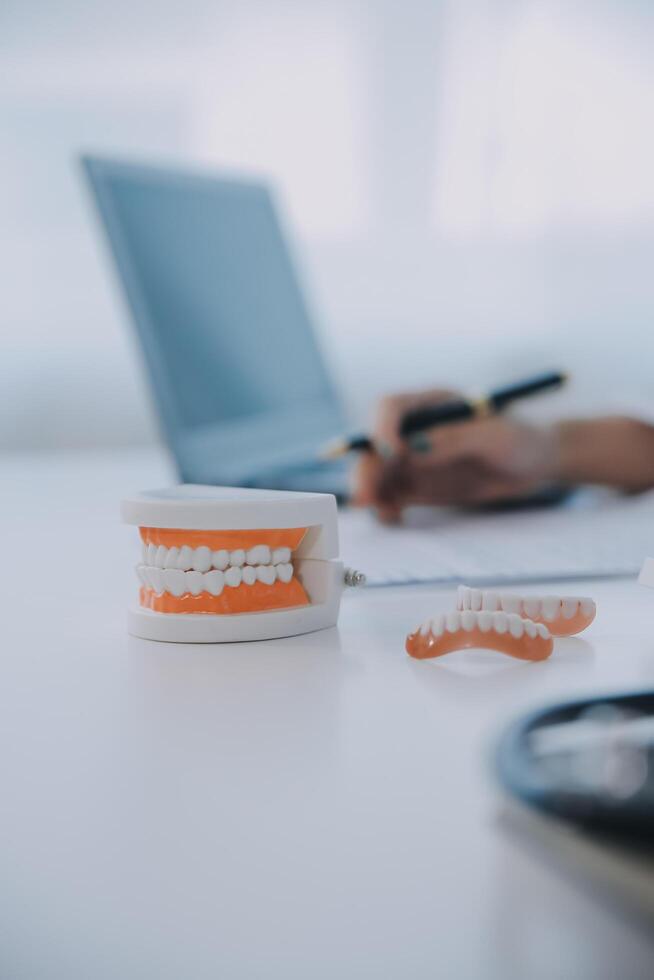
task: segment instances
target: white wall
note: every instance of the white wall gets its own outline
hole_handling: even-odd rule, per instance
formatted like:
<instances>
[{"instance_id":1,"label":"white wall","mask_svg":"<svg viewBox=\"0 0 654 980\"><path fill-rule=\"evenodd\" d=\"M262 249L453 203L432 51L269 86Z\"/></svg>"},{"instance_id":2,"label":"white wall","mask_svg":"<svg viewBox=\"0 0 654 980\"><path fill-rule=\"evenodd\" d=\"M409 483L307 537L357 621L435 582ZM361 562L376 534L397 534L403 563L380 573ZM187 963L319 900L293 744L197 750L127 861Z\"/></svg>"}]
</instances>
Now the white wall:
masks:
<instances>
[{"instance_id":1,"label":"white wall","mask_svg":"<svg viewBox=\"0 0 654 980\"><path fill-rule=\"evenodd\" d=\"M375 394L387 388L438 381L478 386L555 363L574 368L579 396L587 405L649 391L654 404L654 130L652 122L654 7L635 0L444 0L437 2L306 0L158 2L5 0L0 9L0 267L3 271L0 312L0 448L137 443L152 439L154 428L125 313L74 159L81 149L250 169L269 174L281 189L321 330L354 417L364 416Z\"/></svg>"}]
</instances>

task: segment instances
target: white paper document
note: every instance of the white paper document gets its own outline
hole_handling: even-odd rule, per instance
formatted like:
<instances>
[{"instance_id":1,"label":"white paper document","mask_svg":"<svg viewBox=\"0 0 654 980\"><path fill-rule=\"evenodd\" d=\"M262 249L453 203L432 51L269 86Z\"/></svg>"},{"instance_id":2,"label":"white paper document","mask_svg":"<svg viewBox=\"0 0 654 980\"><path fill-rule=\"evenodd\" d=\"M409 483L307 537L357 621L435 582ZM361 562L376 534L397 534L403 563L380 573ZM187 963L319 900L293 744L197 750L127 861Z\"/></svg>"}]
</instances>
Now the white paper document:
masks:
<instances>
[{"instance_id":1,"label":"white paper document","mask_svg":"<svg viewBox=\"0 0 654 980\"><path fill-rule=\"evenodd\" d=\"M654 496L654 492L627 499L604 494L582 493L565 505L541 509L494 513L469 513L444 509L415 509L401 526L380 525L368 511L344 510L340 516L341 554L345 563L365 573L369 585L376 586L417 582L451 583L461 581L477 584L636 575L646 555L654 555Z\"/></svg>"}]
</instances>

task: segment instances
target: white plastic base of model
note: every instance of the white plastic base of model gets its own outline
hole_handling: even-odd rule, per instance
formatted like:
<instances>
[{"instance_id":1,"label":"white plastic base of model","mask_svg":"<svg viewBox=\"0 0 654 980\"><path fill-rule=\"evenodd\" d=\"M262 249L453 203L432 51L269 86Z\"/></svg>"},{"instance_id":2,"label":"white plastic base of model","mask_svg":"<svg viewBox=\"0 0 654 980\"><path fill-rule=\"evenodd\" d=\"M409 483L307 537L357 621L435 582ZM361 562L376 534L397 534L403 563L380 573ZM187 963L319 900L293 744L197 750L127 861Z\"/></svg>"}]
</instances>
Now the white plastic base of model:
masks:
<instances>
[{"instance_id":1,"label":"white plastic base of model","mask_svg":"<svg viewBox=\"0 0 654 980\"><path fill-rule=\"evenodd\" d=\"M137 606L128 610L128 632L140 638L160 641L189 643L208 643L254 641L286 637L320 630L336 625L343 586L344 569L341 562L305 560L298 563L297 573L313 604L289 609L237 614L183 614L159 613Z\"/></svg>"},{"instance_id":2,"label":"white plastic base of model","mask_svg":"<svg viewBox=\"0 0 654 980\"><path fill-rule=\"evenodd\" d=\"M645 559L638 580L639 584L652 588L654 588L654 558L649 557Z\"/></svg>"}]
</instances>

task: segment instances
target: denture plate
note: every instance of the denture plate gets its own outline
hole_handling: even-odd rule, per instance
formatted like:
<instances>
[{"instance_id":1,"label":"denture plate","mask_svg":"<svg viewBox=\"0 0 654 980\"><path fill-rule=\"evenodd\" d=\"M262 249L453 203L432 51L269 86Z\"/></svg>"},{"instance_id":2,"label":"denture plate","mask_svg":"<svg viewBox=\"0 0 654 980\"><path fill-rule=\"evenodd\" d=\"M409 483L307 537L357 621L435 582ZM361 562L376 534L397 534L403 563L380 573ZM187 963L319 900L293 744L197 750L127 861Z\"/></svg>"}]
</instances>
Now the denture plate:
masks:
<instances>
[{"instance_id":1,"label":"denture plate","mask_svg":"<svg viewBox=\"0 0 654 980\"><path fill-rule=\"evenodd\" d=\"M193 563L193 550L187 545L183 545L180 549L177 564L177 568L184 571L192 569Z\"/></svg>"},{"instance_id":2,"label":"denture plate","mask_svg":"<svg viewBox=\"0 0 654 980\"><path fill-rule=\"evenodd\" d=\"M254 566L247 565L242 568L242 581L247 585L253 585L257 579L257 574L256 570Z\"/></svg>"},{"instance_id":3,"label":"denture plate","mask_svg":"<svg viewBox=\"0 0 654 980\"><path fill-rule=\"evenodd\" d=\"M291 557L291 549L287 547L280 547L273 550L272 555L272 563L275 565L284 564L289 562Z\"/></svg>"},{"instance_id":4,"label":"denture plate","mask_svg":"<svg viewBox=\"0 0 654 980\"><path fill-rule=\"evenodd\" d=\"M231 587L237 587L241 584L242 578L241 568L232 566L225 571L225 584Z\"/></svg>"},{"instance_id":5,"label":"denture plate","mask_svg":"<svg viewBox=\"0 0 654 980\"><path fill-rule=\"evenodd\" d=\"M560 601L558 597L554 596L547 596L542 599L541 607L542 611L542 617L545 621L550 622L554 621L558 614L560 609Z\"/></svg>"},{"instance_id":6,"label":"denture plate","mask_svg":"<svg viewBox=\"0 0 654 980\"><path fill-rule=\"evenodd\" d=\"M212 555L212 563L214 568L224 571L230 563L230 559L229 552L224 549L219 549L221 550L214 551Z\"/></svg>"},{"instance_id":7,"label":"denture plate","mask_svg":"<svg viewBox=\"0 0 654 980\"><path fill-rule=\"evenodd\" d=\"M292 563L285 563L276 566L278 579L284 583L290 582L293 576L293 567Z\"/></svg>"},{"instance_id":8,"label":"denture plate","mask_svg":"<svg viewBox=\"0 0 654 980\"><path fill-rule=\"evenodd\" d=\"M458 612L451 612L447 614L445 622L445 627L448 632L454 633L460 629L460 616Z\"/></svg>"},{"instance_id":9,"label":"denture plate","mask_svg":"<svg viewBox=\"0 0 654 980\"><path fill-rule=\"evenodd\" d=\"M522 618L517 613L511 613L508 617L509 630L512 636L519 638L523 636L524 632L524 626Z\"/></svg>"},{"instance_id":10,"label":"denture plate","mask_svg":"<svg viewBox=\"0 0 654 980\"><path fill-rule=\"evenodd\" d=\"M577 614L578 606L578 601L575 599L563 599L561 602L562 615L564 619L568 620L573 618Z\"/></svg>"},{"instance_id":11,"label":"denture plate","mask_svg":"<svg viewBox=\"0 0 654 980\"><path fill-rule=\"evenodd\" d=\"M265 545L256 545L248 550L246 553L246 563L252 565L265 565L270 563L271 553L269 546Z\"/></svg>"},{"instance_id":12,"label":"denture plate","mask_svg":"<svg viewBox=\"0 0 654 980\"><path fill-rule=\"evenodd\" d=\"M186 585L186 591L191 593L193 595L199 595L204 589L204 584L203 575L200 571L193 570L185 573Z\"/></svg>"},{"instance_id":13,"label":"denture plate","mask_svg":"<svg viewBox=\"0 0 654 980\"><path fill-rule=\"evenodd\" d=\"M498 611L493 614L493 627L495 631L502 634L508 631L508 617L506 613L502 611Z\"/></svg>"},{"instance_id":14,"label":"denture plate","mask_svg":"<svg viewBox=\"0 0 654 980\"><path fill-rule=\"evenodd\" d=\"M166 591L175 596L180 596L184 594L186 588L185 581L185 573L178 569L166 569L163 573L163 579Z\"/></svg>"},{"instance_id":15,"label":"denture plate","mask_svg":"<svg viewBox=\"0 0 654 980\"><path fill-rule=\"evenodd\" d=\"M214 569L204 574L204 585L206 590L213 596L218 596L222 593L224 585L224 572L218 569Z\"/></svg>"},{"instance_id":16,"label":"denture plate","mask_svg":"<svg viewBox=\"0 0 654 980\"><path fill-rule=\"evenodd\" d=\"M256 571L258 580L267 585L273 585L277 577L274 565L266 564L268 565L262 565L256 566Z\"/></svg>"},{"instance_id":17,"label":"denture plate","mask_svg":"<svg viewBox=\"0 0 654 980\"><path fill-rule=\"evenodd\" d=\"M170 548L169 547L164 564L164 568L168 569L171 568L177 568L178 559L179 555L179 548L176 546L174 546Z\"/></svg>"},{"instance_id":18,"label":"denture plate","mask_svg":"<svg viewBox=\"0 0 654 980\"><path fill-rule=\"evenodd\" d=\"M211 549L206 546L199 546L194 550L193 557L193 569L197 572L203 573L208 572L212 565L212 559L213 555Z\"/></svg>"}]
</instances>

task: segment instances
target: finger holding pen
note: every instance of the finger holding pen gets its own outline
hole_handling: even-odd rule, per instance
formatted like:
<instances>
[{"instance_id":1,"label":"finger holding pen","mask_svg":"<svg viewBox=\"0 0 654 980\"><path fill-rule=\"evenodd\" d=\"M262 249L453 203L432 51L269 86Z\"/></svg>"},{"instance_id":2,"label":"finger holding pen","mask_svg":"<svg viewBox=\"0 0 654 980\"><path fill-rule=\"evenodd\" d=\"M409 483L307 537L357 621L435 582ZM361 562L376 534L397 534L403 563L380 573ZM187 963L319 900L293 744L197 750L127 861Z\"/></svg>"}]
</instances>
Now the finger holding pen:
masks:
<instances>
[{"instance_id":1,"label":"finger holding pen","mask_svg":"<svg viewBox=\"0 0 654 980\"><path fill-rule=\"evenodd\" d=\"M377 506L379 519L391 521L399 519L399 510L397 506L391 503L385 487L396 485L400 478L405 459L411 448L400 434L402 420L409 411L422 407L447 402L457 394L447 389L429 389L421 392L400 393L383 398L378 405L372 436L373 452L361 452L354 472L352 502L358 506Z\"/></svg>"}]
</instances>

